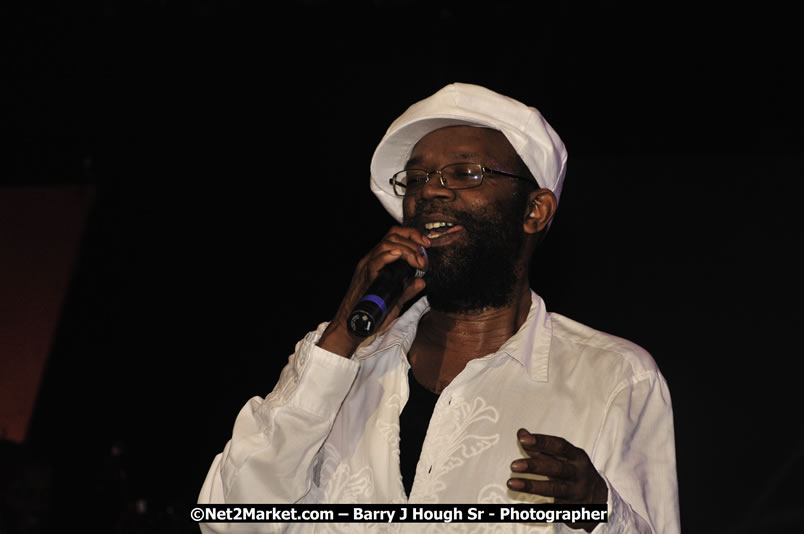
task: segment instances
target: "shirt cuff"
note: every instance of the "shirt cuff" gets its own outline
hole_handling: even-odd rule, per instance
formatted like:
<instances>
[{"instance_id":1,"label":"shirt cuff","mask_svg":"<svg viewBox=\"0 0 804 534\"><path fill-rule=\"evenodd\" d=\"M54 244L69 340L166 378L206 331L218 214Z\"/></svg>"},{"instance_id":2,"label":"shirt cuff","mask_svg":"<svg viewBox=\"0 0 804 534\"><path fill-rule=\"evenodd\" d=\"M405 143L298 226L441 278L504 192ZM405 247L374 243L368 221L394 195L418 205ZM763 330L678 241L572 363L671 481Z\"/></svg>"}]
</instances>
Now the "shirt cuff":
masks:
<instances>
[{"instance_id":1,"label":"shirt cuff","mask_svg":"<svg viewBox=\"0 0 804 534\"><path fill-rule=\"evenodd\" d=\"M630 505L625 501L613 487L610 482L605 476L601 474L607 486L608 493L607 508L607 517L608 521L599 523L596 528L592 531L592 534L624 534L628 533L651 534L652 530L640 516L634 512Z\"/></svg>"},{"instance_id":2,"label":"shirt cuff","mask_svg":"<svg viewBox=\"0 0 804 534\"><path fill-rule=\"evenodd\" d=\"M316 345L321 336L321 328L308 334L297 349L297 356L295 364L298 381L296 390L289 401L290 405L320 417L329 417L337 411L352 385L359 369L359 362L345 358L325 350Z\"/></svg>"}]
</instances>

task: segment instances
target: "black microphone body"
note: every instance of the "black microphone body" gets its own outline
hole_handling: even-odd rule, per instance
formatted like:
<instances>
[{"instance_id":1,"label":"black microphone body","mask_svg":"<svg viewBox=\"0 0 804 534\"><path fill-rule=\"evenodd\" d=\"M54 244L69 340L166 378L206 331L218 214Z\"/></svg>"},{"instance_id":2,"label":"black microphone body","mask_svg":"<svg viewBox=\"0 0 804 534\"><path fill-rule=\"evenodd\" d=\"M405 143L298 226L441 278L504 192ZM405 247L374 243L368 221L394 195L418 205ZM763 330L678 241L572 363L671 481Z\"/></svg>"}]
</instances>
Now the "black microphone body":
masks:
<instances>
[{"instance_id":1,"label":"black microphone body","mask_svg":"<svg viewBox=\"0 0 804 534\"><path fill-rule=\"evenodd\" d=\"M378 326L385 318L390 308L392 308L403 291L407 281L415 277L421 277L425 272L410 266L404 259L400 259L383 267L374 281L348 317L347 324L351 333L359 337L365 338L373 334Z\"/></svg>"}]
</instances>

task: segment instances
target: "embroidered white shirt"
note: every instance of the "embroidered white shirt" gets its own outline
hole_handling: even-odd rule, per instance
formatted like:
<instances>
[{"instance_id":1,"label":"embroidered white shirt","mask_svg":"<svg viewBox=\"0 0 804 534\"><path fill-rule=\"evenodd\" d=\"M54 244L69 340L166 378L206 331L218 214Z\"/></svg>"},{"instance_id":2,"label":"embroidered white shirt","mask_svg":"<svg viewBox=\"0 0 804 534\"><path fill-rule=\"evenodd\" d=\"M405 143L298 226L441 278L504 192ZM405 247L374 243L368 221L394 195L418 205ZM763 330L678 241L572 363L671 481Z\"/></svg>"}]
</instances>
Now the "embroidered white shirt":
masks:
<instances>
[{"instance_id":1,"label":"embroidered white shirt","mask_svg":"<svg viewBox=\"0 0 804 534\"><path fill-rule=\"evenodd\" d=\"M416 303L384 333L364 343L350 360L328 352L316 345L326 323L299 342L273 391L264 399L255 396L238 414L231 439L214 461L199 495L199 503L506 503L545 502L546 498L510 491L506 486L512 460L524 457L515 435L518 429L559 436L585 450L609 487L609 521L598 525L594 532L650 532L675 534L680 530L672 410L668 387L650 354L631 342L595 330L547 310L542 299L534 293L527 321L496 353L471 361L440 394L427 431L409 500L406 496L399 468L399 416L408 398L408 353L419 321L429 308L426 298ZM349 523L201 523L202 532L555 532L572 530L562 524L546 525L503 523L401 523L379 524Z\"/></svg>"}]
</instances>

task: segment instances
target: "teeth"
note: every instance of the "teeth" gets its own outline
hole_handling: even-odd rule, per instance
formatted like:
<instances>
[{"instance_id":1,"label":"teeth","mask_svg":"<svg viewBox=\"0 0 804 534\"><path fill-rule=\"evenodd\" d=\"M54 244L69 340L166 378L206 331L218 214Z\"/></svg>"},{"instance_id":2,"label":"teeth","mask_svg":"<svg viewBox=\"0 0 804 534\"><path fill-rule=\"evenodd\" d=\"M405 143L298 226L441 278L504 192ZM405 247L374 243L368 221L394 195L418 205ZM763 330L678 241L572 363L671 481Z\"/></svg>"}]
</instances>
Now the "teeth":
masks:
<instances>
[{"instance_id":1,"label":"teeth","mask_svg":"<svg viewBox=\"0 0 804 534\"><path fill-rule=\"evenodd\" d=\"M454 223L446 222L432 222L424 224L427 230L431 230L443 227L450 227L454 226Z\"/></svg>"},{"instance_id":2,"label":"teeth","mask_svg":"<svg viewBox=\"0 0 804 534\"><path fill-rule=\"evenodd\" d=\"M425 236L431 239L436 239L442 235L438 230L442 228L450 228L455 226L455 223L440 221L436 222L430 222L425 224L425 229L430 231Z\"/></svg>"}]
</instances>

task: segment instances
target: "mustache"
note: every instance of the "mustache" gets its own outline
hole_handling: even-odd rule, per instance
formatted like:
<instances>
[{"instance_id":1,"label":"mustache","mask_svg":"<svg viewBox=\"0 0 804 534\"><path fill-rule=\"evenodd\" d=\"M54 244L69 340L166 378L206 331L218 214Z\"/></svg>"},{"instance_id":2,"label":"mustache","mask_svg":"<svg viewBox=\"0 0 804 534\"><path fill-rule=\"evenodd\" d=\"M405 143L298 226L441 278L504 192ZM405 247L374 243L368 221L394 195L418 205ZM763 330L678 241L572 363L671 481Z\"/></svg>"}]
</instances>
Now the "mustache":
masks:
<instances>
[{"instance_id":1,"label":"mustache","mask_svg":"<svg viewBox=\"0 0 804 534\"><path fill-rule=\"evenodd\" d=\"M448 207L438 208L428 204L427 206L416 206L415 215L410 220L406 221L405 226L417 228L422 227L426 219L431 219L436 216L442 216L466 228L470 228L478 223L478 217L469 212Z\"/></svg>"}]
</instances>

